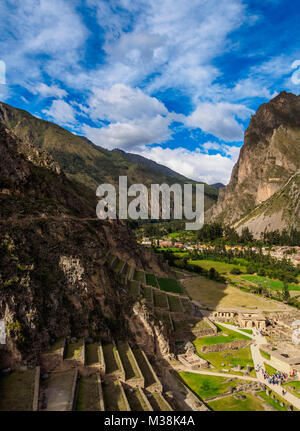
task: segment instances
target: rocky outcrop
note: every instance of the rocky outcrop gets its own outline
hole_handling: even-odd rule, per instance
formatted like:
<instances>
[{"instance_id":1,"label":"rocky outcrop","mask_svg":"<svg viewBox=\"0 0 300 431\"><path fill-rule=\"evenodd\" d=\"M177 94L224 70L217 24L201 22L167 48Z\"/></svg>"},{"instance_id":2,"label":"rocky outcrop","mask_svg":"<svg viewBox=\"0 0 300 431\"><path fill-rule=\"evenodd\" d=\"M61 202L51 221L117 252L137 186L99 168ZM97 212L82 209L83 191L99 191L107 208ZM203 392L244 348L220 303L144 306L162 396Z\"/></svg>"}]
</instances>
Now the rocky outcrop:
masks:
<instances>
[{"instance_id":1,"label":"rocky outcrop","mask_svg":"<svg viewBox=\"0 0 300 431\"><path fill-rule=\"evenodd\" d=\"M251 118L249 126L245 133L244 142L237 162L233 169L230 182L226 187L220 189L217 204L207 212L207 218L222 221L228 224L235 222L252 210L258 205L266 201L281 189L287 182L300 168L300 97L286 92L282 92L269 102L260 106L255 115ZM284 217L278 227L290 227ZM261 223L260 229L264 230L268 223Z\"/></svg>"}]
</instances>

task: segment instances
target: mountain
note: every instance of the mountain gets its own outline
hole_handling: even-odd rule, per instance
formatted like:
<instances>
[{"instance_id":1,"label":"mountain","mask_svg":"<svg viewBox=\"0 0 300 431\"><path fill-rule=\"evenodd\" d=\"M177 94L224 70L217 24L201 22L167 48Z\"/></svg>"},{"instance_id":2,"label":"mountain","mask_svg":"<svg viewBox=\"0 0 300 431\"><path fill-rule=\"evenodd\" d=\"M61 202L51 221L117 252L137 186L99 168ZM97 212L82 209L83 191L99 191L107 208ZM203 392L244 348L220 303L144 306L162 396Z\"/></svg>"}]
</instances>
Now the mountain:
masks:
<instances>
[{"instance_id":1,"label":"mountain","mask_svg":"<svg viewBox=\"0 0 300 431\"><path fill-rule=\"evenodd\" d=\"M221 188L225 187L225 185L221 183L216 183L209 185L217 190L219 190Z\"/></svg>"},{"instance_id":2,"label":"mountain","mask_svg":"<svg viewBox=\"0 0 300 431\"><path fill-rule=\"evenodd\" d=\"M109 183L118 186L118 177L125 174L128 178L128 184L143 183L148 187L154 183L159 184L166 183L170 185L174 183L174 173L170 176L170 169L161 166L159 171L154 162L138 159L132 161L120 151L110 151L95 145L85 137L75 135L54 123L42 120L21 109L14 108L4 103L0 103L0 121L23 142L28 142L36 147L46 151L57 162L68 178L82 184L92 190L94 195L99 183ZM217 200L217 193L215 189L205 184L205 208L207 209ZM181 184L193 181L177 174L176 181Z\"/></svg>"},{"instance_id":3,"label":"mountain","mask_svg":"<svg viewBox=\"0 0 300 431\"><path fill-rule=\"evenodd\" d=\"M219 196L217 204L207 212L207 217L230 224L234 223L242 228L243 224L241 218L247 221L246 225L257 234L264 229L273 230L276 226L288 229L292 227L299 228L299 208L293 201L298 194L297 189L299 185L298 176L294 176L300 169L300 96L285 92L281 92L277 97L259 107L255 115L251 117L249 126L245 132L244 141L238 160L233 169L230 182L227 186L219 190ZM250 224L250 213L256 217L260 214L259 218L253 218Z\"/></svg>"},{"instance_id":4,"label":"mountain","mask_svg":"<svg viewBox=\"0 0 300 431\"><path fill-rule=\"evenodd\" d=\"M150 324L141 307L139 315L134 315L127 287L120 275L116 276L106 258L109 252L137 268L163 276L171 275L167 266L148 250L144 249L137 244L134 236L125 222L116 220L101 221L96 218L88 197L89 190L84 186L69 179L50 155L28 143L21 141L0 124L0 317L6 321L8 333L7 343L0 351L0 368L22 363L23 359L35 363L41 350L47 349L53 340L71 335L79 337L87 336L108 337L114 336L131 338L141 337L152 355L157 347L154 332L149 335ZM138 323L139 333L135 334L132 328Z\"/></svg>"},{"instance_id":5,"label":"mountain","mask_svg":"<svg viewBox=\"0 0 300 431\"><path fill-rule=\"evenodd\" d=\"M128 160L133 163L138 163L146 166L152 169L165 175L167 175L186 182L191 182L191 180L165 166L155 162L150 159L144 157L137 154L132 153L128 153L122 150L118 149L114 149L113 152L116 152L120 154L127 160Z\"/></svg>"}]
</instances>

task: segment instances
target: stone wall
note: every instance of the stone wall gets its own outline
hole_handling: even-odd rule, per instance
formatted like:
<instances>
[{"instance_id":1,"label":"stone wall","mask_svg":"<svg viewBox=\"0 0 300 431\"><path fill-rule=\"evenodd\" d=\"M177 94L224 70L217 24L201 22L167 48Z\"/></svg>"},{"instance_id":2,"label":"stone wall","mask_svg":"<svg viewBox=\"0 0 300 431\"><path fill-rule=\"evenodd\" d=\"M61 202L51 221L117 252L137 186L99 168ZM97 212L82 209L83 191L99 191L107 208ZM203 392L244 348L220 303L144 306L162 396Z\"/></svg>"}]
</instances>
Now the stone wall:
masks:
<instances>
[{"instance_id":1,"label":"stone wall","mask_svg":"<svg viewBox=\"0 0 300 431\"><path fill-rule=\"evenodd\" d=\"M235 340L235 341L228 343L221 343L210 345L204 346L200 349L203 353L207 353L218 352L228 350L237 350L241 348L245 348L251 344L251 341L243 340Z\"/></svg>"}]
</instances>

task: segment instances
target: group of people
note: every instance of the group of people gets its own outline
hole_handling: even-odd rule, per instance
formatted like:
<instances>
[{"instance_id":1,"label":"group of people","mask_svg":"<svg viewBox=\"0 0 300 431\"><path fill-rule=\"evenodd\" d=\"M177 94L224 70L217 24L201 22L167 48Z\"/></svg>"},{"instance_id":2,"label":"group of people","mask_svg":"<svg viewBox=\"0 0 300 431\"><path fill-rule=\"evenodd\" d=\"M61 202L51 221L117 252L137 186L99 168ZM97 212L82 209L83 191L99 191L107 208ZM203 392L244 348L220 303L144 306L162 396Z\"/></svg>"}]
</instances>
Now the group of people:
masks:
<instances>
[{"instance_id":1,"label":"group of people","mask_svg":"<svg viewBox=\"0 0 300 431\"><path fill-rule=\"evenodd\" d=\"M287 380L288 376L288 374L286 373L277 371L277 372L272 375L269 374L261 365L257 365L255 370L257 372L261 371L265 380L267 380L269 384L273 384L280 385L285 381Z\"/></svg>"}]
</instances>

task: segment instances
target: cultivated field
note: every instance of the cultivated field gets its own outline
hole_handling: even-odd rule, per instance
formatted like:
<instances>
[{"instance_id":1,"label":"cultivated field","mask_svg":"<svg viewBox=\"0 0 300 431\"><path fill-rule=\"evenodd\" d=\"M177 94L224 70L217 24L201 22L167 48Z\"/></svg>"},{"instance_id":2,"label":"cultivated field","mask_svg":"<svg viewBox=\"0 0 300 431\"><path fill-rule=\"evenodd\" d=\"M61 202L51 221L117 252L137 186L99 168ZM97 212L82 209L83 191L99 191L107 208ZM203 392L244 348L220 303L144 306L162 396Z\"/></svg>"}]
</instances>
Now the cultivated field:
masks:
<instances>
[{"instance_id":1,"label":"cultivated field","mask_svg":"<svg viewBox=\"0 0 300 431\"><path fill-rule=\"evenodd\" d=\"M246 272L246 267L242 265L236 264L232 264L210 260L191 260L188 262L199 266L200 266L205 269L208 270L213 267L214 268L221 274L226 273L230 273L230 272L233 268L237 268L242 272Z\"/></svg>"},{"instance_id":2,"label":"cultivated field","mask_svg":"<svg viewBox=\"0 0 300 431\"><path fill-rule=\"evenodd\" d=\"M79 383L76 410L81 411L100 411L100 403L99 390L96 373L91 375L89 376L81 376Z\"/></svg>"},{"instance_id":3,"label":"cultivated field","mask_svg":"<svg viewBox=\"0 0 300 431\"><path fill-rule=\"evenodd\" d=\"M14 372L8 376L0 377L0 411L31 411L33 406L34 385L34 381L35 371L33 370L31 371L23 371L25 372L18 371Z\"/></svg>"},{"instance_id":4,"label":"cultivated field","mask_svg":"<svg viewBox=\"0 0 300 431\"><path fill-rule=\"evenodd\" d=\"M264 298L247 293L228 285L210 280L204 277L200 276L184 280L183 283L186 290L192 299L198 301L201 305L213 308L217 307L232 308L239 309L243 307L248 308L256 308L259 310L273 311L282 309L282 305L280 303L276 304L273 302Z\"/></svg>"}]
</instances>

